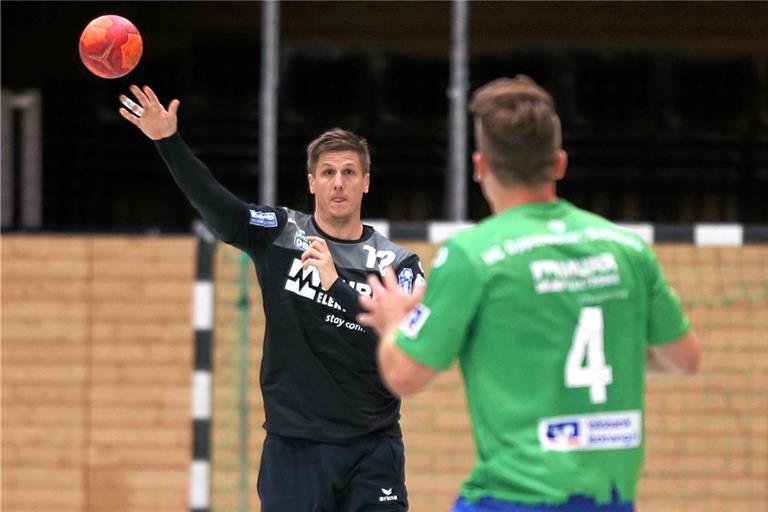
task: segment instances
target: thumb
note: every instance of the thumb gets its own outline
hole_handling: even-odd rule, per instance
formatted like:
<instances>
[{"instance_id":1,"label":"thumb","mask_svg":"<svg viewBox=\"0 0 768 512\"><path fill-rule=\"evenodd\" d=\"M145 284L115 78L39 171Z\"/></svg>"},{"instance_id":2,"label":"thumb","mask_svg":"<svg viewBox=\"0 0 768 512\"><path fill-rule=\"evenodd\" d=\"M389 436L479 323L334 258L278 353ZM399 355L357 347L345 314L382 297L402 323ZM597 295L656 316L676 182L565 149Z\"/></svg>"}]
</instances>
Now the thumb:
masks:
<instances>
[{"instance_id":1,"label":"thumb","mask_svg":"<svg viewBox=\"0 0 768 512\"><path fill-rule=\"evenodd\" d=\"M180 104L180 102L178 99L174 99L169 103L168 112L171 114L175 116L177 113L178 108Z\"/></svg>"},{"instance_id":2,"label":"thumb","mask_svg":"<svg viewBox=\"0 0 768 512\"><path fill-rule=\"evenodd\" d=\"M421 302L425 294L426 288L426 283L423 279L418 279L414 286L412 297L415 297L416 303Z\"/></svg>"}]
</instances>

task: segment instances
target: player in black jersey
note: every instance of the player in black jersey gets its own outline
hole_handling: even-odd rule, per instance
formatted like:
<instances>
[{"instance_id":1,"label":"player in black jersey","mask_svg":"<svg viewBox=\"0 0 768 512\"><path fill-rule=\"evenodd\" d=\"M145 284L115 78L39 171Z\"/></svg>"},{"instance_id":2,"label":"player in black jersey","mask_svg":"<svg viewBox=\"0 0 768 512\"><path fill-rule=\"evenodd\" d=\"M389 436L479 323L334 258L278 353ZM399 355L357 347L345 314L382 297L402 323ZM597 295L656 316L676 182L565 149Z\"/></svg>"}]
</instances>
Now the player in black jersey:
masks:
<instances>
[{"instance_id":1,"label":"player in black jersey","mask_svg":"<svg viewBox=\"0 0 768 512\"><path fill-rule=\"evenodd\" d=\"M262 292L266 326L260 379L265 409L267 434L262 455L258 486L264 512L408 510L402 438L399 423L400 400L388 391L378 373L375 354L377 335L355 322L359 311L358 294L371 294L366 277L388 267L397 274L401 287L409 291L424 277L419 257L361 223L361 201L369 186L370 158L365 140L341 128L326 132L308 146L308 179L310 191L315 197L315 210L312 216L286 208L244 203L218 183L204 164L194 156L177 131L178 100L172 100L166 111L150 88L129 87L139 105L122 95L120 114L153 140L176 182L216 236L248 253L254 262Z\"/></svg>"}]
</instances>

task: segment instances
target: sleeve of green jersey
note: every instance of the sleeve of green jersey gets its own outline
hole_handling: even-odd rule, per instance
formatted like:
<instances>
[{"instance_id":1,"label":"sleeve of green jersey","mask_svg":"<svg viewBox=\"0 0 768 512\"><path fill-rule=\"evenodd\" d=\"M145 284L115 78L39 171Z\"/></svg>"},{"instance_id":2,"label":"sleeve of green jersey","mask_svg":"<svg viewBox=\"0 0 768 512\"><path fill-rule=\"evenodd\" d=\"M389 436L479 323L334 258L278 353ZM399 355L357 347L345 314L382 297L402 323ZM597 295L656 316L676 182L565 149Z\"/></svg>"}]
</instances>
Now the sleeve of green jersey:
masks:
<instances>
[{"instance_id":1,"label":"sleeve of green jersey","mask_svg":"<svg viewBox=\"0 0 768 512\"><path fill-rule=\"evenodd\" d=\"M683 311L680 299L676 292L669 286L657 259L653 251L649 249L650 285L650 300L648 332L648 342L652 345L657 345L675 341L685 335L690 328L690 321Z\"/></svg>"},{"instance_id":2,"label":"sleeve of green jersey","mask_svg":"<svg viewBox=\"0 0 768 512\"><path fill-rule=\"evenodd\" d=\"M482 293L482 284L475 265L459 247L448 242L436 254L432 270L427 282L426 295L422 304L402 325L396 341L397 346L416 361L435 370L445 370L449 368L466 342Z\"/></svg>"}]
</instances>

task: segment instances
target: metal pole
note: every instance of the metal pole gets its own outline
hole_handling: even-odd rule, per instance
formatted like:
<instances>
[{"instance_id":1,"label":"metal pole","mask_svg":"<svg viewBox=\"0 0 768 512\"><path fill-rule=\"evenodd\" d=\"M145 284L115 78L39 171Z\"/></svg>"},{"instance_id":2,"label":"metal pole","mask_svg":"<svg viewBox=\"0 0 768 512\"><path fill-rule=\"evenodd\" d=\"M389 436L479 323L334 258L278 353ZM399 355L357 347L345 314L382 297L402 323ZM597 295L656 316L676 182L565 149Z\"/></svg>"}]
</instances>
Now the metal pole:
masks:
<instances>
[{"instance_id":1,"label":"metal pole","mask_svg":"<svg viewBox=\"0 0 768 512\"><path fill-rule=\"evenodd\" d=\"M24 208L22 212L22 224L25 229L39 229L42 225L42 98L41 93L37 90L27 92L24 96L27 103L27 107L22 114L23 126L22 130L23 142L22 153L23 157L22 164L23 182L22 197Z\"/></svg>"},{"instance_id":2,"label":"metal pole","mask_svg":"<svg viewBox=\"0 0 768 512\"><path fill-rule=\"evenodd\" d=\"M212 370L214 303L213 267L215 244L215 238L202 222L196 221L193 228L197 236L197 276L194 289L193 302L194 310L192 322L195 333L194 371L192 381L192 460L189 476L189 507L191 512L209 512L211 508L210 500L211 494L211 450Z\"/></svg>"},{"instance_id":3,"label":"metal pole","mask_svg":"<svg viewBox=\"0 0 768 512\"><path fill-rule=\"evenodd\" d=\"M467 0L452 0L452 39L451 62L451 82L449 90L450 111L449 172L447 192L447 200L449 219L456 221L466 220L467 211L467 188L466 184L467 174L467 113L468 71L468 26L469 12Z\"/></svg>"},{"instance_id":4,"label":"metal pole","mask_svg":"<svg viewBox=\"0 0 768 512\"><path fill-rule=\"evenodd\" d=\"M262 3L262 54L261 77L260 106L260 192L259 196L260 204L269 205L274 205L276 201L276 157L277 135L277 98L278 76L279 38L279 4L277 0L268 0Z\"/></svg>"},{"instance_id":5,"label":"metal pole","mask_svg":"<svg viewBox=\"0 0 768 512\"><path fill-rule=\"evenodd\" d=\"M2 110L2 114L0 122L0 130L2 137L0 156L0 163L1 171L0 186L1 194L0 201L2 209L0 215L2 227L9 227L13 225L14 221L13 217L14 209L14 168L15 162L14 153L14 110L11 99L14 94L10 91L3 88L0 103Z\"/></svg>"},{"instance_id":6,"label":"metal pole","mask_svg":"<svg viewBox=\"0 0 768 512\"><path fill-rule=\"evenodd\" d=\"M249 414L250 410L249 395L250 346L249 341L249 291L250 287L249 278L249 273L251 261L247 254L240 252L240 294L237 305L239 321L238 360L238 416L239 422L238 426L239 432L238 439L239 443L238 506L238 512L249 512L250 508L249 475L250 470L249 457Z\"/></svg>"}]
</instances>

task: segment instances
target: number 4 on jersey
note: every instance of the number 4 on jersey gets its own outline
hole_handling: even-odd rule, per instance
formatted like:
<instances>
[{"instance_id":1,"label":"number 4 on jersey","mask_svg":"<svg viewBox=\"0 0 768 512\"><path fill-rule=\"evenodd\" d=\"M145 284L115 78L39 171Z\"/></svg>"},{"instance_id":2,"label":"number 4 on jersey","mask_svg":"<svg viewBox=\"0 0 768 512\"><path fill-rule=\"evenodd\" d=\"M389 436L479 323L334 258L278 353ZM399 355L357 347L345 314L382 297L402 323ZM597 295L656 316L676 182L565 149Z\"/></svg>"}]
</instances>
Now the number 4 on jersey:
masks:
<instances>
[{"instance_id":1,"label":"number 4 on jersey","mask_svg":"<svg viewBox=\"0 0 768 512\"><path fill-rule=\"evenodd\" d=\"M607 399L607 385L613 382L611 367L606 365L604 347L604 330L603 313L601 307L586 307L581 310L579 320L567 358L565 369L565 383L568 388L590 387L590 399L593 404L605 403Z\"/></svg>"}]
</instances>

